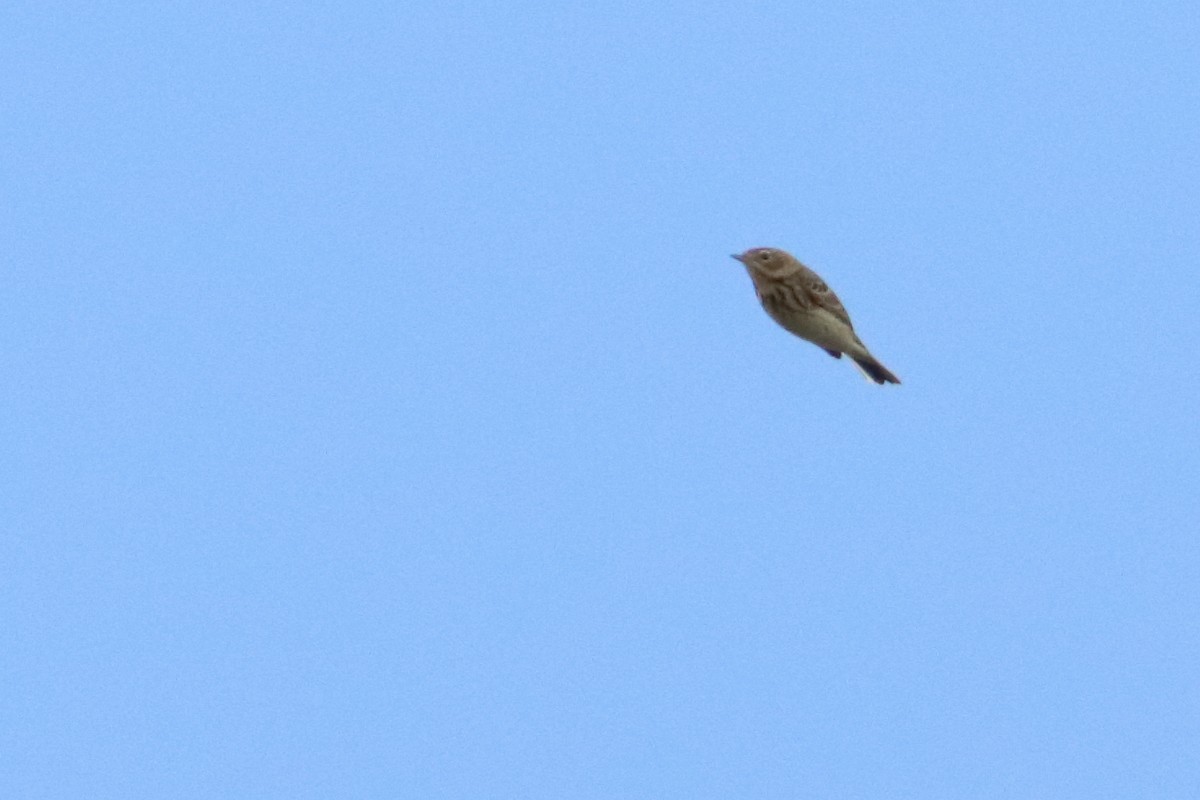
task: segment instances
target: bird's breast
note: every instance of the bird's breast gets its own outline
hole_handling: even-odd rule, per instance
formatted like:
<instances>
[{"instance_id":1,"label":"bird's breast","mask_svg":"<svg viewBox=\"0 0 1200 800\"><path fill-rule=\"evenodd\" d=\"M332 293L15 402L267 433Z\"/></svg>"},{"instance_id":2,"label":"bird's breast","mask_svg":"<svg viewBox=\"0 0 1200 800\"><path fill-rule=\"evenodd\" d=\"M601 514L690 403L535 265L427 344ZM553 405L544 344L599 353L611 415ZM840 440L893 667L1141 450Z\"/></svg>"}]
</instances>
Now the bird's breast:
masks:
<instances>
[{"instance_id":1,"label":"bird's breast","mask_svg":"<svg viewBox=\"0 0 1200 800\"><path fill-rule=\"evenodd\" d=\"M785 286L771 291L759 292L760 301L769 316L785 329L797 336L825 348L840 351L854 350L856 339L852 331L843 321L824 309L809 303L800 290Z\"/></svg>"}]
</instances>

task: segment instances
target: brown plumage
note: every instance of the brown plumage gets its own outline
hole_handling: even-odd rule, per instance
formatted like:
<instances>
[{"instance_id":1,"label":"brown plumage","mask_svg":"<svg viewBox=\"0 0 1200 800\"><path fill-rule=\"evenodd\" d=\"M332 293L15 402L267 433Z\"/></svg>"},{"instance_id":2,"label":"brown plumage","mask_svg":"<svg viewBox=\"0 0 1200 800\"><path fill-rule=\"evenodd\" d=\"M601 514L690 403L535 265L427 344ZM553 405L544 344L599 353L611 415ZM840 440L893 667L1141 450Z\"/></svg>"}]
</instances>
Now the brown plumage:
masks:
<instances>
[{"instance_id":1,"label":"brown plumage","mask_svg":"<svg viewBox=\"0 0 1200 800\"><path fill-rule=\"evenodd\" d=\"M838 297L818 275L785 251L772 248L755 248L733 257L745 265L763 308L777 323L790 332L817 345L837 359L844 353L874 382L899 384L900 380L872 355L856 334L849 316Z\"/></svg>"}]
</instances>

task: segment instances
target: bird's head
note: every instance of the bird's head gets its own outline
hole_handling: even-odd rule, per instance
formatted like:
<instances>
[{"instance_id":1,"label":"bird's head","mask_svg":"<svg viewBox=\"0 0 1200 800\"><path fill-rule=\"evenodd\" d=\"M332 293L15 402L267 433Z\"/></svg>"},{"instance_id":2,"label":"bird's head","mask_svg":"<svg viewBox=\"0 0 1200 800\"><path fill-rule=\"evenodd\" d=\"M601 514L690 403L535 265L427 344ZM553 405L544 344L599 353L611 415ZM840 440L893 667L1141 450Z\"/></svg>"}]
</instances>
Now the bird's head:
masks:
<instances>
[{"instance_id":1,"label":"bird's head","mask_svg":"<svg viewBox=\"0 0 1200 800\"><path fill-rule=\"evenodd\" d=\"M788 253L779 249L763 247L764 248L754 248L732 256L744 265L752 272L766 277L777 278L785 277L797 271L801 265L795 258Z\"/></svg>"}]
</instances>

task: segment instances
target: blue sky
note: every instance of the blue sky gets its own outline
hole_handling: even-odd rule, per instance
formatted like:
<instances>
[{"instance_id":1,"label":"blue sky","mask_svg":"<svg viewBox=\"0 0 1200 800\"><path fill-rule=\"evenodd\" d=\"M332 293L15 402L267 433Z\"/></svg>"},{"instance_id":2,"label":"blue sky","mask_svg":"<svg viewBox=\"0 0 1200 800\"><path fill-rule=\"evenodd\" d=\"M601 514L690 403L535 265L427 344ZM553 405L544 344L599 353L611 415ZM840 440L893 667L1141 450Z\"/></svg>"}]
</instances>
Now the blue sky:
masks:
<instances>
[{"instance_id":1,"label":"blue sky","mask_svg":"<svg viewBox=\"0 0 1200 800\"><path fill-rule=\"evenodd\" d=\"M0 428L1 794L6 797L825 798L1194 797L1200 781L1200 548L1197 544L1200 61L1194 3L755 4L350 3L7 3L0 12L0 180L7 269L0 297ZM865 341L905 384L880 388L769 322L732 254L762 244L787 248L819 271L842 297Z\"/></svg>"}]
</instances>

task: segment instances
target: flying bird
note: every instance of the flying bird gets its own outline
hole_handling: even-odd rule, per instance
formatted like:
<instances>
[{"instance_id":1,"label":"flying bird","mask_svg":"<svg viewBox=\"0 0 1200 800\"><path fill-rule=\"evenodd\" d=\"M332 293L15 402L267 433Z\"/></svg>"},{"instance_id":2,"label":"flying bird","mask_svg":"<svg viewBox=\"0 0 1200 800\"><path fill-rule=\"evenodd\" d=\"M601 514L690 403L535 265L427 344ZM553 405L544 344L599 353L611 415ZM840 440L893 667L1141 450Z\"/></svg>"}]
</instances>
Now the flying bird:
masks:
<instances>
[{"instance_id":1,"label":"flying bird","mask_svg":"<svg viewBox=\"0 0 1200 800\"><path fill-rule=\"evenodd\" d=\"M744 265L752 280L759 300L768 315L789 332L819 346L836 359L846 354L868 378L881 385L885 383L899 384L900 380L871 354L855 332L849 316L839 299L820 277L787 252L773 248L754 248L732 257Z\"/></svg>"}]
</instances>

